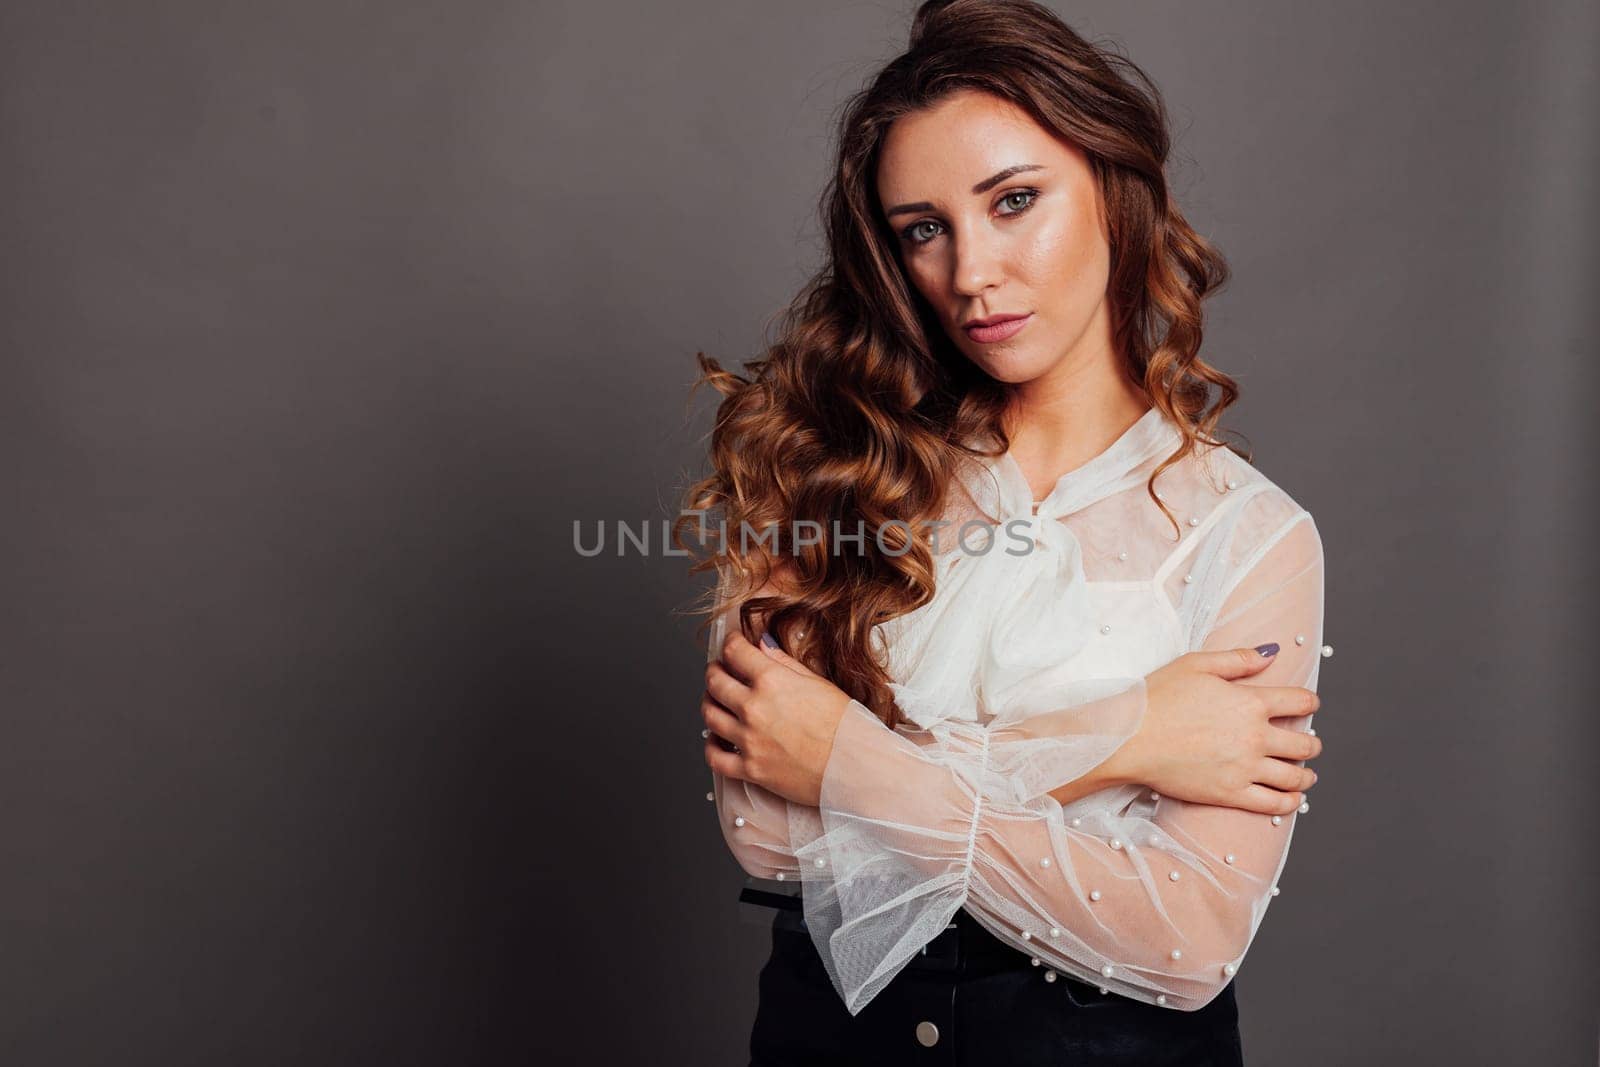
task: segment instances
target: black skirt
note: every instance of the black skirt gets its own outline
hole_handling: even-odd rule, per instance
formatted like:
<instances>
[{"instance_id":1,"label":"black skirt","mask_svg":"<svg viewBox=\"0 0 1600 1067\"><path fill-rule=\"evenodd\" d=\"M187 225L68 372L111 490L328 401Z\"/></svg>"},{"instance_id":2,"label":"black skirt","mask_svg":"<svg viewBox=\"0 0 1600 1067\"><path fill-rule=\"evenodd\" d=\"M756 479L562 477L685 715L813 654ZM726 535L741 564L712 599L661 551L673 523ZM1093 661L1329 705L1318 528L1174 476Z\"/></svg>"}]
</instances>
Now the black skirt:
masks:
<instances>
[{"instance_id":1,"label":"black skirt","mask_svg":"<svg viewBox=\"0 0 1600 1067\"><path fill-rule=\"evenodd\" d=\"M1058 973L1053 981L1045 980L1046 968L983 929L965 911L904 967L855 1017L850 1015L830 981L798 909L779 907L772 923L772 954L760 973L758 1010L750 1038L750 1067L894 1067L901 1064L984 1065L988 1067L1073 1064L1079 1067L1235 1067L1243 1063L1233 982L1202 1009L1191 1012L1137 1002Z\"/></svg>"}]
</instances>

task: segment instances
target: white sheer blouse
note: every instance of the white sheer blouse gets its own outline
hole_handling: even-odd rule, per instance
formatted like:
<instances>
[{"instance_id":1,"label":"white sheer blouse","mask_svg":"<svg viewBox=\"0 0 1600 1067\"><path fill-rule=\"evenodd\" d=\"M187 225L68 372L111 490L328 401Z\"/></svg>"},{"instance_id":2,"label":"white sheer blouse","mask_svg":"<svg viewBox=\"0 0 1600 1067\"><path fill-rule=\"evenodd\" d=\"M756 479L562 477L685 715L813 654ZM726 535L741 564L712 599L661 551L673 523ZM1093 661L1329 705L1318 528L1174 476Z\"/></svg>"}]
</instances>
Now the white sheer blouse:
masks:
<instances>
[{"instance_id":1,"label":"white sheer blouse","mask_svg":"<svg viewBox=\"0 0 1600 1067\"><path fill-rule=\"evenodd\" d=\"M1144 676L1186 652L1280 643L1275 661L1244 684L1316 686L1323 645L1323 555L1313 517L1266 477L1226 448L1204 449L1162 472L1154 488L1180 524L1178 534L1145 489L1149 474L1177 447L1179 431L1154 407L1101 454L1063 477L1037 509L1019 466L1009 454L973 466L953 491L933 600L881 626L896 703L911 722L893 730L854 700L840 725L816 807L794 804L758 786L712 773L713 797L727 843L743 869L754 877L800 883L808 929L844 1005L855 1015L963 908L997 937L1035 958L1044 982L1064 973L1121 995L1183 1011L1202 1008L1232 979L1277 889L1296 819L1182 802L1137 785L1107 789L1064 806L1048 794L1100 764L1137 731L1146 708ZM717 656L736 604L726 604L711 629L708 657ZM1293 729L1310 729L1307 717L1274 720Z\"/></svg>"}]
</instances>

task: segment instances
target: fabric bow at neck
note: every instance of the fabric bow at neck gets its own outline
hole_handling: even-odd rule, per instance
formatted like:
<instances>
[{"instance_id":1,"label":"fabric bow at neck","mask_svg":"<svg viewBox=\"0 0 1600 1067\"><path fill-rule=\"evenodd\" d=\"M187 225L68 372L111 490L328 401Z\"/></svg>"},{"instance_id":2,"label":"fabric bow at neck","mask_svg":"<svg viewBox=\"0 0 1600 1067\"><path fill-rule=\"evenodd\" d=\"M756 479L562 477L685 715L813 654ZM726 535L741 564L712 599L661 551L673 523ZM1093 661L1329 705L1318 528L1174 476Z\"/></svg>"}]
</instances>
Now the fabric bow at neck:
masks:
<instances>
[{"instance_id":1,"label":"fabric bow at neck","mask_svg":"<svg viewBox=\"0 0 1600 1067\"><path fill-rule=\"evenodd\" d=\"M1081 544L1063 518L1093 503L1147 480L1146 461L1171 452L1179 432L1153 407L1104 452L1061 478L1035 511L1028 480L1009 452L984 462L962 476L962 485L983 513L1000 521L991 528L950 526L941 531L941 550L949 546L949 556L941 560L933 599L915 611L886 623L892 691L905 718L925 729L949 719L978 721L1023 714L1029 679L1076 656L1095 636L1096 620L1085 575Z\"/></svg>"}]
</instances>

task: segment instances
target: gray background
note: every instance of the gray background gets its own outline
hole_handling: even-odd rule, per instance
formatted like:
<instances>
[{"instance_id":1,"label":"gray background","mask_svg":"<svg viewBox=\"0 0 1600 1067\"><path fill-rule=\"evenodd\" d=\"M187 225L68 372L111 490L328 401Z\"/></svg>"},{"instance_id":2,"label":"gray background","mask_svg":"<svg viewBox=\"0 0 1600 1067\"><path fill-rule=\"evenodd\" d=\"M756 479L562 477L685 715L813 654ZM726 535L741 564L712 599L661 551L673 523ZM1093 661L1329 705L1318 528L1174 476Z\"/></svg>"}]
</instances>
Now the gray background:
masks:
<instances>
[{"instance_id":1,"label":"gray background","mask_svg":"<svg viewBox=\"0 0 1600 1067\"><path fill-rule=\"evenodd\" d=\"M706 802L697 703L702 662L682 559L576 556L570 524L662 519L702 460L712 396L685 402L698 347L736 367L817 260L814 213L835 105L904 42L910 3L445 4L17 3L0 8L0 208L6 498L0 821L0 1061L22 1064L635 1062L740 1065L766 938L733 904L741 880ZM1330 560L1320 779L1272 911L1238 980L1248 1057L1254 1064L1593 1063L1597 988L1594 652L1593 452L1600 11L1575 3L1058 4L1080 32L1121 42L1167 92L1180 144L1173 175L1192 221L1228 255L1236 277L1212 307L1205 355L1244 385L1228 424L1248 434L1259 466L1315 514Z\"/></svg>"}]
</instances>

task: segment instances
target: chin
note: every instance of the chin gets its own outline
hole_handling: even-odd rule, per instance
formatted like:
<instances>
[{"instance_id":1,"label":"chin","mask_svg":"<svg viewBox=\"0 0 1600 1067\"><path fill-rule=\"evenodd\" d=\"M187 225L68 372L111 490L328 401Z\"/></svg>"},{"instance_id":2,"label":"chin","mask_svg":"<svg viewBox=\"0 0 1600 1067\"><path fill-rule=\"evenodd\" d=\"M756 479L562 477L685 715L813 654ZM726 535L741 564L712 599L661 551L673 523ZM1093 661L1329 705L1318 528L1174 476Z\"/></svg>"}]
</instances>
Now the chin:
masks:
<instances>
[{"instance_id":1,"label":"chin","mask_svg":"<svg viewBox=\"0 0 1600 1067\"><path fill-rule=\"evenodd\" d=\"M1030 358L1026 353L1001 350L990 350L978 355L966 353L968 359L993 379L1008 384L1022 384L1033 380L1043 375L1047 369L1039 360Z\"/></svg>"}]
</instances>

